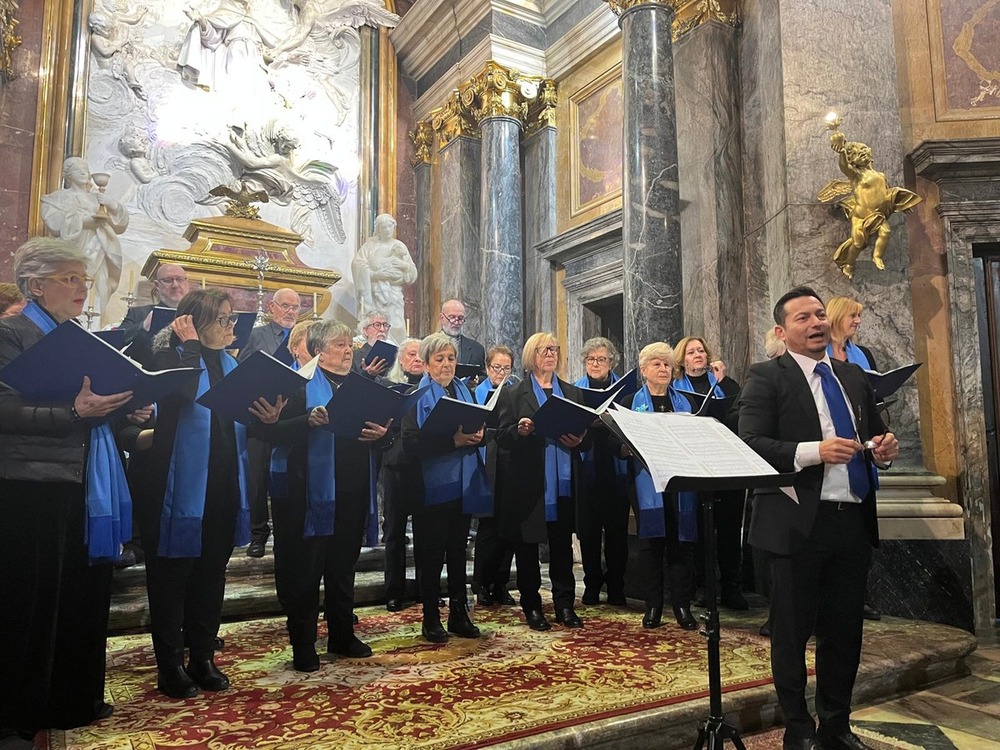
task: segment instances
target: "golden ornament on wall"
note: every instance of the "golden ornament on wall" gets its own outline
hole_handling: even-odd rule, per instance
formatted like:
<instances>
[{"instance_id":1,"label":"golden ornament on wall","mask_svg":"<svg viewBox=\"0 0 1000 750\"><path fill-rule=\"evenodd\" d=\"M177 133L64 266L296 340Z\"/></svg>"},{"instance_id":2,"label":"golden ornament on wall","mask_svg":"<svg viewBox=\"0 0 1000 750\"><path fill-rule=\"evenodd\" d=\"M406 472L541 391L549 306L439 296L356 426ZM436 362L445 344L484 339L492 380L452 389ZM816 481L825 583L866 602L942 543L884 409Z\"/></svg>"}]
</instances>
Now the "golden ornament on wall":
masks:
<instances>
[{"instance_id":1,"label":"golden ornament on wall","mask_svg":"<svg viewBox=\"0 0 1000 750\"><path fill-rule=\"evenodd\" d=\"M0 0L0 80L9 81L16 77L14 72L12 56L15 49L22 44L22 38L15 33L19 22L13 15L19 9L16 0Z\"/></svg>"}]
</instances>

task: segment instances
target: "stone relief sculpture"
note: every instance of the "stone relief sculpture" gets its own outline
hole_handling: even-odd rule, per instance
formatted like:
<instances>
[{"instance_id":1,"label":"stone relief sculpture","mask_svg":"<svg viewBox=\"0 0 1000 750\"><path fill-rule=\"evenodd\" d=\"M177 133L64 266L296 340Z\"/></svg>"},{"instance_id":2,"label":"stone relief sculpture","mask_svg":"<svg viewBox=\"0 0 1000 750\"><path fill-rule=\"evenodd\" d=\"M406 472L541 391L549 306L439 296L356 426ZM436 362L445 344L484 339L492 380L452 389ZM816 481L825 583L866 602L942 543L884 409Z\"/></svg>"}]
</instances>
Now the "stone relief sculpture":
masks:
<instances>
[{"instance_id":1,"label":"stone relief sculpture","mask_svg":"<svg viewBox=\"0 0 1000 750\"><path fill-rule=\"evenodd\" d=\"M129 126L118 141L118 147L121 154L128 160L127 165L129 171L140 184L148 184L161 174L148 158L149 140L145 133L135 126Z\"/></svg>"},{"instance_id":2,"label":"stone relief sculpture","mask_svg":"<svg viewBox=\"0 0 1000 750\"><path fill-rule=\"evenodd\" d=\"M93 190L94 179L86 161L78 156L65 159L62 175L66 186L42 197L41 212L45 227L55 235L78 244L90 258L88 272L94 277L94 293L99 303L95 306L100 311L106 306L112 293L117 289L122 269L122 252L118 237L129 227L129 215L125 208L105 195L102 188L99 192ZM97 175L104 178L110 175Z\"/></svg>"},{"instance_id":3,"label":"stone relief sculpture","mask_svg":"<svg viewBox=\"0 0 1000 750\"><path fill-rule=\"evenodd\" d=\"M390 214L382 214L376 217L374 224L375 233L357 251L351 265L357 300L357 318L361 319L367 311L375 309L383 311L389 316L390 335L397 343L406 337L403 286L413 284L417 278L417 270L405 244L395 238L396 222Z\"/></svg>"},{"instance_id":4,"label":"stone relief sculpture","mask_svg":"<svg viewBox=\"0 0 1000 750\"><path fill-rule=\"evenodd\" d=\"M851 224L850 236L841 244L833 255L833 259L847 278L853 278L855 262L874 236L873 261L878 269L885 270L884 255L891 231L888 221L890 215L896 211L908 211L923 200L911 191L898 187L890 188L885 174L874 169L872 149L864 143L846 141L846 136L839 130L840 118L833 112L826 117L827 128L833 131L830 136L831 147L839 156L839 167L849 180L832 180L819 191L818 199L824 202L838 201Z\"/></svg>"},{"instance_id":5,"label":"stone relief sculpture","mask_svg":"<svg viewBox=\"0 0 1000 750\"><path fill-rule=\"evenodd\" d=\"M136 51L133 41L134 25L140 23L148 11L146 7L140 7L134 11L118 13L108 10L95 10L88 16L88 26L91 32L90 41L95 60L100 67L110 71L113 78L123 80L139 99L145 100L146 96L135 72Z\"/></svg>"}]
</instances>

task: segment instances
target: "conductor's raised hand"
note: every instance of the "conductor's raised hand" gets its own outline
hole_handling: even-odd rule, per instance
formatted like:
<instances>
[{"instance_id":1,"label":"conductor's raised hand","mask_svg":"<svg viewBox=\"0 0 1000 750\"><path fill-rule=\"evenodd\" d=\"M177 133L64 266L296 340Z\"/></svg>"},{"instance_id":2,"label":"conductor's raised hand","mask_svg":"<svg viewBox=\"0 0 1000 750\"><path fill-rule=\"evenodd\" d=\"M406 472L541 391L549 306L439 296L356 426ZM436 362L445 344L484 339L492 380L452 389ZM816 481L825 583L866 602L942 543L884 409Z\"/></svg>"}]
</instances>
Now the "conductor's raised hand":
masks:
<instances>
[{"instance_id":1,"label":"conductor's raised hand","mask_svg":"<svg viewBox=\"0 0 1000 750\"><path fill-rule=\"evenodd\" d=\"M96 418L103 417L115 411L125 405L132 398L133 392L129 391L103 396L95 394L91 389L91 381L88 376L84 376L81 389L76 396L73 405L77 415L82 418Z\"/></svg>"},{"instance_id":2,"label":"conductor's raised hand","mask_svg":"<svg viewBox=\"0 0 1000 750\"><path fill-rule=\"evenodd\" d=\"M262 397L258 398L248 409L251 415L258 419L262 424L273 424L278 421L281 412L288 401L278 394L273 405Z\"/></svg>"},{"instance_id":3,"label":"conductor's raised hand","mask_svg":"<svg viewBox=\"0 0 1000 750\"><path fill-rule=\"evenodd\" d=\"M478 445L482 440L485 433L485 426L481 427L478 431L471 433L465 433L460 424L453 437L454 444L456 448L460 448Z\"/></svg>"},{"instance_id":4,"label":"conductor's raised hand","mask_svg":"<svg viewBox=\"0 0 1000 750\"><path fill-rule=\"evenodd\" d=\"M308 419L308 425L311 427L317 427L327 425L329 422L329 416L325 407L321 406L317 406L310 411Z\"/></svg>"},{"instance_id":5,"label":"conductor's raised hand","mask_svg":"<svg viewBox=\"0 0 1000 750\"><path fill-rule=\"evenodd\" d=\"M819 445L819 452L822 462L826 464L845 464L849 462L858 451L864 448L858 441L839 437L822 441Z\"/></svg>"},{"instance_id":6,"label":"conductor's raised hand","mask_svg":"<svg viewBox=\"0 0 1000 750\"><path fill-rule=\"evenodd\" d=\"M183 315L175 318L172 322L170 327L182 342L193 340L199 340L199 336L191 315Z\"/></svg>"},{"instance_id":7,"label":"conductor's raised hand","mask_svg":"<svg viewBox=\"0 0 1000 750\"><path fill-rule=\"evenodd\" d=\"M578 447L582 443L587 431L578 436L570 434L565 434L559 437L559 442L565 447L571 449Z\"/></svg>"},{"instance_id":8,"label":"conductor's raised hand","mask_svg":"<svg viewBox=\"0 0 1000 750\"><path fill-rule=\"evenodd\" d=\"M384 426L374 422L366 421L365 426L362 430L358 439L361 441L370 442L377 441L385 437L394 419L390 418Z\"/></svg>"}]
</instances>

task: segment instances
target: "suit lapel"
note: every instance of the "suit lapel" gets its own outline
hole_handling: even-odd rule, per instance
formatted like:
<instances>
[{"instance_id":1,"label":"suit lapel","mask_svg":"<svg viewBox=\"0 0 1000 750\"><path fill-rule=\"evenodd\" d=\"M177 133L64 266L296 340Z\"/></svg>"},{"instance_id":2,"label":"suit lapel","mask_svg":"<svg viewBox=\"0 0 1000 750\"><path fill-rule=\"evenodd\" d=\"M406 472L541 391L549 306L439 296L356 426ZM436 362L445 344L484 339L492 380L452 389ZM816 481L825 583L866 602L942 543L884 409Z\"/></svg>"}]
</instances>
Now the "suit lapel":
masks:
<instances>
[{"instance_id":1,"label":"suit lapel","mask_svg":"<svg viewBox=\"0 0 1000 750\"><path fill-rule=\"evenodd\" d=\"M801 368L791 355L786 353L779 358L779 365L793 397L797 401L802 413L811 423L811 432L822 439L822 431L816 406L810 386Z\"/></svg>"}]
</instances>

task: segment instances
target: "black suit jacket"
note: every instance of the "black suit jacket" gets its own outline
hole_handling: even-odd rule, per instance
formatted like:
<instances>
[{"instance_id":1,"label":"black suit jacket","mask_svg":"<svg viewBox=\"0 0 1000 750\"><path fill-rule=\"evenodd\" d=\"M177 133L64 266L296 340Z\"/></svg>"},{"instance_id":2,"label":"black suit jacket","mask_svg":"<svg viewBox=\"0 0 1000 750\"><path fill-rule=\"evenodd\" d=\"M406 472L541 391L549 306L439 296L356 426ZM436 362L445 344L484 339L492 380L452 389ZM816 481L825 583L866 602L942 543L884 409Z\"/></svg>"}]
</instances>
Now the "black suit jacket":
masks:
<instances>
[{"instance_id":1,"label":"black suit jacket","mask_svg":"<svg viewBox=\"0 0 1000 750\"><path fill-rule=\"evenodd\" d=\"M818 413L806 377L792 356L787 353L780 358L756 364L751 367L740 397L739 434L743 440L780 472L793 472L796 446L802 442L823 440ZM798 504L778 490L756 490L749 539L755 547L777 554L792 554L802 549L808 540L817 517L825 465L819 464L802 469L795 482ZM862 369L853 364L832 360L833 371L847 394L862 442L885 432L885 427L876 410L874 394L867 377ZM879 543L874 484L872 479L872 488L862 502L869 542L875 547ZM867 453L865 458L870 477L875 473Z\"/></svg>"},{"instance_id":2,"label":"black suit jacket","mask_svg":"<svg viewBox=\"0 0 1000 750\"><path fill-rule=\"evenodd\" d=\"M273 356L285 341L286 330L272 321L264 325L258 326L252 329L247 340L247 345L239 353L238 361L241 362L257 351L262 351Z\"/></svg>"},{"instance_id":3,"label":"black suit jacket","mask_svg":"<svg viewBox=\"0 0 1000 750\"><path fill-rule=\"evenodd\" d=\"M457 357L457 361L461 364L472 364L477 365L485 372L485 350L482 344L475 340L463 335L458 336Z\"/></svg>"}]
</instances>

